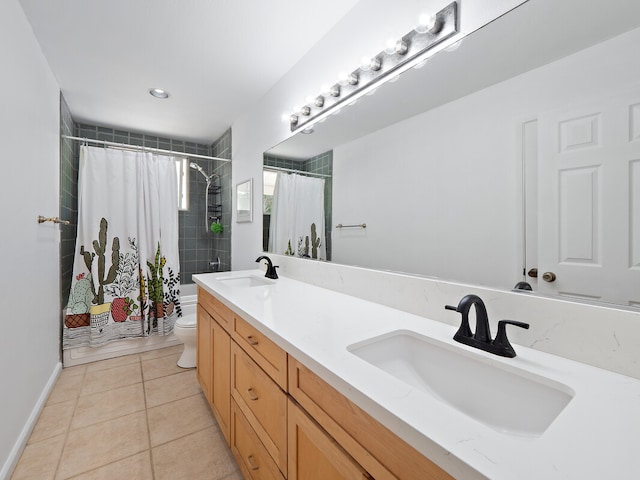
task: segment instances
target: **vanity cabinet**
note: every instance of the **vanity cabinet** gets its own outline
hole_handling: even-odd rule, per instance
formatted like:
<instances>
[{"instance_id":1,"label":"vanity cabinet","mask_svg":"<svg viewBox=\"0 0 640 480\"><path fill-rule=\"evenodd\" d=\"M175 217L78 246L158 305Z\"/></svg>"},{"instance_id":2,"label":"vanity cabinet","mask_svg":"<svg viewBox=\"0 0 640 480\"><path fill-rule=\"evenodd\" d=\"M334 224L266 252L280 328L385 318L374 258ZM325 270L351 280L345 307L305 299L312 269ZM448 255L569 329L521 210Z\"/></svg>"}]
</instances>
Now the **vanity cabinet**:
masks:
<instances>
[{"instance_id":1,"label":"vanity cabinet","mask_svg":"<svg viewBox=\"0 0 640 480\"><path fill-rule=\"evenodd\" d=\"M201 386L246 480L324 480L328 479L347 480L440 480L453 478L366 413L281 348L265 335L204 290L198 290L197 373Z\"/></svg>"}]
</instances>

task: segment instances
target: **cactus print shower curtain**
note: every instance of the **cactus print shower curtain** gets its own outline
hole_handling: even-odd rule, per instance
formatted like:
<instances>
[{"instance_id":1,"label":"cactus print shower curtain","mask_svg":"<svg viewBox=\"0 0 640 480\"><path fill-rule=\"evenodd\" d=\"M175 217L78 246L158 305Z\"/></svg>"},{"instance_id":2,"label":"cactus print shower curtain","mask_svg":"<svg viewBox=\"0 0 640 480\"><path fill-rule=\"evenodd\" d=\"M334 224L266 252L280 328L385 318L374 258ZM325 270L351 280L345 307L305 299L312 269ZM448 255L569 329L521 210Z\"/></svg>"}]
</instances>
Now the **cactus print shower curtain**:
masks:
<instances>
[{"instance_id":1,"label":"cactus print shower curtain","mask_svg":"<svg viewBox=\"0 0 640 480\"><path fill-rule=\"evenodd\" d=\"M294 174L288 174L278 173L275 184L269 233L269 251L274 253L299 256L301 257L326 260L326 251L324 235L325 229L324 196L324 179Z\"/></svg>"},{"instance_id":2,"label":"cactus print shower curtain","mask_svg":"<svg viewBox=\"0 0 640 480\"><path fill-rule=\"evenodd\" d=\"M181 315L179 292L178 216L176 166L174 158L149 153L81 146L78 187L78 225L71 290L65 313L63 333L63 349L81 346L99 346L114 340L158 334L166 335L172 332L175 319Z\"/></svg>"}]
</instances>

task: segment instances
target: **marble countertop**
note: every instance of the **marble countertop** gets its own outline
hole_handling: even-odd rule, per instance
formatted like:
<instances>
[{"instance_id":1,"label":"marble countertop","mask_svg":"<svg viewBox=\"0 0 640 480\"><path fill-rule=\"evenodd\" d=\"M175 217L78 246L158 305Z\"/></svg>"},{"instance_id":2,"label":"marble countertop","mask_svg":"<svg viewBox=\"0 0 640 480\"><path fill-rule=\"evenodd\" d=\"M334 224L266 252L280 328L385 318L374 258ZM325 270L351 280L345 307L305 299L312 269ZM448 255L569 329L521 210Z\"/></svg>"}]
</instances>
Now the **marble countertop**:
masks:
<instances>
[{"instance_id":1,"label":"marble countertop","mask_svg":"<svg viewBox=\"0 0 640 480\"><path fill-rule=\"evenodd\" d=\"M265 285L249 286L224 280L230 278L265 277L262 270L193 275L194 282L224 303L323 379L397 435L458 479L561 479L640 478L640 380L635 379L514 344L518 356L510 359L495 356L452 341L456 327L284 277ZM566 386L575 395L546 430L540 436L523 436L499 431L464 414L432 395L392 376L348 351L347 346L399 330L407 330L456 348L474 352L478 359L545 378Z\"/></svg>"}]
</instances>

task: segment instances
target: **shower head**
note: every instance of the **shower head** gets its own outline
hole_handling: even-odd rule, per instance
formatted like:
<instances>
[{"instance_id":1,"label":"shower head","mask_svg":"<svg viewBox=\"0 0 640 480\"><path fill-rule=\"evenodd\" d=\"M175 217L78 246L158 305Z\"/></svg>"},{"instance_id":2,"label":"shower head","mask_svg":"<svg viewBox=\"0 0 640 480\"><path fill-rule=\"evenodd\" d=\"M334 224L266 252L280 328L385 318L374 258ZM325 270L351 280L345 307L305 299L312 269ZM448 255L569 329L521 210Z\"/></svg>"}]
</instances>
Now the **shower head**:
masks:
<instances>
[{"instance_id":1,"label":"shower head","mask_svg":"<svg viewBox=\"0 0 640 480\"><path fill-rule=\"evenodd\" d=\"M210 176L207 175L201 166L194 162L190 162L189 167L198 171L204 176L207 181L209 181L210 177Z\"/></svg>"},{"instance_id":2,"label":"shower head","mask_svg":"<svg viewBox=\"0 0 640 480\"><path fill-rule=\"evenodd\" d=\"M203 168L198 165L198 164L194 162L190 162L189 167L190 165L190 168L197 170L204 174Z\"/></svg>"}]
</instances>

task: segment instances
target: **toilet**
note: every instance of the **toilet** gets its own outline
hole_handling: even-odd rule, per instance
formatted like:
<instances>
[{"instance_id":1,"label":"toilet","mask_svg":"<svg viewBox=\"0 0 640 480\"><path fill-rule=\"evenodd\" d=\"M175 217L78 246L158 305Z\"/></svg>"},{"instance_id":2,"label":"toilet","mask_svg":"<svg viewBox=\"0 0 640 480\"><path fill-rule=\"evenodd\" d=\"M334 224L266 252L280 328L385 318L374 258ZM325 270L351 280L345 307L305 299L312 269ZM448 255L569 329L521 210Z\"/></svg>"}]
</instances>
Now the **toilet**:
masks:
<instances>
[{"instance_id":1,"label":"toilet","mask_svg":"<svg viewBox=\"0 0 640 480\"><path fill-rule=\"evenodd\" d=\"M192 368L196 367L196 341L197 319L195 312L178 318L174 325L173 333L184 345L184 349L182 354L177 363L178 366L184 368Z\"/></svg>"}]
</instances>

